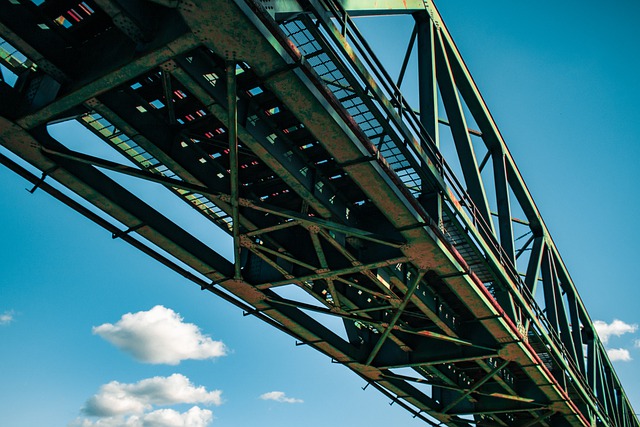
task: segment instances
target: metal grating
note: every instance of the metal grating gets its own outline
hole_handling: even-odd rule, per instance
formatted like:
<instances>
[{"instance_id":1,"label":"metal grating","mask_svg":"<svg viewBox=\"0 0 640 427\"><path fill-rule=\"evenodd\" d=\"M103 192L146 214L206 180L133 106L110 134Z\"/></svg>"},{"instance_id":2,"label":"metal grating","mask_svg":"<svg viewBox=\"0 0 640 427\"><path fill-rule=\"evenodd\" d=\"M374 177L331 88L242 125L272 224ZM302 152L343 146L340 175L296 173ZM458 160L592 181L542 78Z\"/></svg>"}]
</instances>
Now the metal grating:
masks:
<instances>
[{"instance_id":1,"label":"metal grating","mask_svg":"<svg viewBox=\"0 0 640 427\"><path fill-rule=\"evenodd\" d=\"M366 102L327 53L323 52L320 43L316 41L304 22L299 20L282 23L281 28L304 56L306 60L358 125L362 131L377 148L386 161L408 189L417 196L421 190L421 181L417 173L411 168L409 163L391 137L372 112L374 107L372 102Z\"/></svg>"},{"instance_id":2,"label":"metal grating","mask_svg":"<svg viewBox=\"0 0 640 427\"><path fill-rule=\"evenodd\" d=\"M182 181L182 178L137 144L125 134L99 114L95 112L91 112L80 117L78 121L116 149L136 164L142 169L165 177ZM200 194L181 189L173 188L174 192L201 212L228 233L232 228L232 219L208 198Z\"/></svg>"}]
</instances>

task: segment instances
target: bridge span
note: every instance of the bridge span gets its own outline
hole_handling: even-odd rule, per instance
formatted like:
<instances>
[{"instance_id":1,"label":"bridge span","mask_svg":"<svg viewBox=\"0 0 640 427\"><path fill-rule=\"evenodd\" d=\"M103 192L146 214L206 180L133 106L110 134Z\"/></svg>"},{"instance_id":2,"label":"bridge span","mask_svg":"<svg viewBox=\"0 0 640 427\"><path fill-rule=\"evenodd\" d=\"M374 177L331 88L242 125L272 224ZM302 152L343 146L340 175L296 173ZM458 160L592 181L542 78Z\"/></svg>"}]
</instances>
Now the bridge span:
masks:
<instances>
[{"instance_id":1,"label":"bridge span","mask_svg":"<svg viewBox=\"0 0 640 427\"><path fill-rule=\"evenodd\" d=\"M10 0L0 4L0 144L13 154L0 154L1 163L91 220L200 286L344 365L430 426L640 426L579 294L509 150L438 11L432 0L383 0L372 2L349 0ZM222 247L211 247L111 178L113 172L157 183L199 212L211 227L226 231L234 245L232 261L221 255ZM357 16L410 15L414 24L398 76L390 76L357 26ZM48 126L75 120L124 157L120 163L66 145L49 134ZM402 83L417 52L418 95L403 96ZM340 318L340 328L321 319Z\"/></svg>"}]
</instances>

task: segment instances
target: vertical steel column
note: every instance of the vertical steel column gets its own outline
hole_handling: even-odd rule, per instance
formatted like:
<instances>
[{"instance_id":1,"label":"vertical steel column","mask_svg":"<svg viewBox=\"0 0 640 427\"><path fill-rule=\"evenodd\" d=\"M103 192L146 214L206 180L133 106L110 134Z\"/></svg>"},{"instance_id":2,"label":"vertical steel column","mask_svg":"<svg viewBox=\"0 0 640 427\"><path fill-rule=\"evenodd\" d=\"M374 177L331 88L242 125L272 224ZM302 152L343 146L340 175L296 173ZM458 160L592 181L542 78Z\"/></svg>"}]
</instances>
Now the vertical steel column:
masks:
<instances>
[{"instance_id":1,"label":"vertical steel column","mask_svg":"<svg viewBox=\"0 0 640 427\"><path fill-rule=\"evenodd\" d=\"M525 279L525 285L534 298L537 290L538 279L542 261L544 250L545 252L545 243L543 237L535 237L529 259Z\"/></svg>"},{"instance_id":2,"label":"vertical steel column","mask_svg":"<svg viewBox=\"0 0 640 427\"><path fill-rule=\"evenodd\" d=\"M492 151L493 168L496 196L496 201L498 210L500 243L504 252L511 263L516 266L513 229L512 223L509 190L509 185L507 171L507 160L500 146Z\"/></svg>"},{"instance_id":3,"label":"vertical steel column","mask_svg":"<svg viewBox=\"0 0 640 427\"><path fill-rule=\"evenodd\" d=\"M239 208L239 182L238 171L239 167L238 158L238 144L237 107L236 84L236 62L232 60L227 60L226 64L227 84L228 112L228 132L230 153L229 158L230 179L231 187L232 227L234 258L234 279L241 279L240 250Z\"/></svg>"},{"instance_id":4,"label":"vertical steel column","mask_svg":"<svg viewBox=\"0 0 640 427\"><path fill-rule=\"evenodd\" d=\"M578 362L579 364L572 335L570 322L567 313L564 296L570 297L562 288L562 282L558 279L554 288L557 311L557 319L560 332L560 338L566 349L572 357L577 366ZM553 260L553 267L554 271L557 271L556 265L557 261L554 255ZM579 323L575 326L579 327Z\"/></svg>"},{"instance_id":5,"label":"vertical steel column","mask_svg":"<svg viewBox=\"0 0 640 427\"><path fill-rule=\"evenodd\" d=\"M501 262L512 265L517 272L516 263L514 239L509 196L509 185L506 164L506 158L501 147L497 147L492 150L489 150L487 154L491 153L493 168L496 201L499 219L498 223L499 239L502 250L499 256ZM519 327L523 325L522 318L522 314L515 304L513 294L507 288L497 290L496 295L497 300L506 312Z\"/></svg>"},{"instance_id":6,"label":"vertical steel column","mask_svg":"<svg viewBox=\"0 0 640 427\"><path fill-rule=\"evenodd\" d=\"M597 394L596 383L597 374L596 355L597 336L594 336L596 331L591 331L587 337L587 357L586 361L587 365L587 374L586 376L589 387L593 390L595 396Z\"/></svg>"},{"instance_id":7,"label":"vertical steel column","mask_svg":"<svg viewBox=\"0 0 640 427\"><path fill-rule=\"evenodd\" d=\"M571 316L570 327L572 336L576 355L576 363L582 373L586 378L587 374L585 365L584 348L583 349L584 342L582 336L580 312L578 306L578 296L569 291L568 296L570 318Z\"/></svg>"},{"instance_id":8,"label":"vertical steel column","mask_svg":"<svg viewBox=\"0 0 640 427\"><path fill-rule=\"evenodd\" d=\"M171 81L171 74L166 68L161 71L163 90L167 109L168 119L171 126L175 125L176 123L175 111L173 103L173 97Z\"/></svg>"},{"instance_id":9,"label":"vertical steel column","mask_svg":"<svg viewBox=\"0 0 640 427\"><path fill-rule=\"evenodd\" d=\"M606 384L605 383L605 379L603 373L604 366L603 365L602 354L601 356L602 350L599 341L597 341L593 344L597 345L595 353L596 357L595 363L596 367L596 387L597 395L601 404L602 409L604 413L610 414L610 407L607 393L605 391Z\"/></svg>"},{"instance_id":10,"label":"vertical steel column","mask_svg":"<svg viewBox=\"0 0 640 427\"><path fill-rule=\"evenodd\" d=\"M543 259L543 255L545 251L545 243L543 237L535 237L533 241L533 246L531 250L524 282L532 297L535 300L538 283L539 274L541 270ZM531 321L530 319L526 319L524 323L524 328L525 334L528 332Z\"/></svg>"},{"instance_id":11,"label":"vertical steel column","mask_svg":"<svg viewBox=\"0 0 640 427\"><path fill-rule=\"evenodd\" d=\"M369 355L364 365L370 365L373 361L379 352L387 338L393 330L396 323L400 318L404 310L410 301L412 296L422 280L426 272L424 271L420 271L414 281L408 289L404 296L403 300L396 310L396 311L385 330L380 336Z\"/></svg>"},{"instance_id":12,"label":"vertical steel column","mask_svg":"<svg viewBox=\"0 0 640 427\"><path fill-rule=\"evenodd\" d=\"M438 123L438 100L437 93L435 51L434 25L428 14L424 13L415 15L417 26L418 54L418 80L420 121L437 146L439 146Z\"/></svg>"},{"instance_id":13,"label":"vertical steel column","mask_svg":"<svg viewBox=\"0 0 640 427\"><path fill-rule=\"evenodd\" d=\"M438 98L436 72L435 41L435 30L433 22L427 13L419 13L414 16L416 23L416 28L418 47L417 53L418 69L418 82L420 118L420 122L437 147L439 147L438 108ZM439 224L442 218L442 196L434 190L423 188L424 198L423 205L432 218Z\"/></svg>"},{"instance_id":14,"label":"vertical steel column","mask_svg":"<svg viewBox=\"0 0 640 427\"><path fill-rule=\"evenodd\" d=\"M553 263L553 255L550 249L546 245L543 253L541 269L543 281L543 290L545 305L545 311L550 324L555 332L559 334L559 328L557 310L556 294L555 289L557 280Z\"/></svg>"},{"instance_id":15,"label":"vertical steel column","mask_svg":"<svg viewBox=\"0 0 640 427\"><path fill-rule=\"evenodd\" d=\"M488 373L483 378L479 380L469 389L464 392L454 400L444 407L441 411L444 415L448 412L461 402L467 397L479 389L479 388L496 375L504 368L508 365L509 361L508 360L504 360Z\"/></svg>"},{"instance_id":16,"label":"vertical steel column","mask_svg":"<svg viewBox=\"0 0 640 427\"><path fill-rule=\"evenodd\" d=\"M470 138L463 107L452 72L444 43L439 33L435 41L437 78L441 96L450 126L450 128L468 193L477 211L471 214L475 216L478 215L482 218L475 218L484 221L483 227L478 227L481 233L497 236L491 216L489 205L476 158L473 144ZM489 235L482 238L489 239Z\"/></svg>"}]
</instances>

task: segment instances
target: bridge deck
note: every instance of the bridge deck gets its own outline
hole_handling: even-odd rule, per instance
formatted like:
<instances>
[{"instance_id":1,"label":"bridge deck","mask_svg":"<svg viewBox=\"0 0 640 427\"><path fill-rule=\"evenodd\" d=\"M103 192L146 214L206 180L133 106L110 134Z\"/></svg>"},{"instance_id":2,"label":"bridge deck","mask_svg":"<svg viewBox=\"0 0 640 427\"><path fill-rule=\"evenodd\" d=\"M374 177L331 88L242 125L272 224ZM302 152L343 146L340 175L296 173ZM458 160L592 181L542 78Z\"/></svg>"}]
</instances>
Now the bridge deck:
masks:
<instances>
[{"instance_id":1,"label":"bridge deck","mask_svg":"<svg viewBox=\"0 0 640 427\"><path fill-rule=\"evenodd\" d=\"M200 285L342 363L430 425L571 425L640 426L586 311L507 148L434 5L429 2L383 2L379 9L360 10L348 1L265 2L234 0L182 2L53 1L40 2L9 2L0 6L0 62L17 80L12 84L0 82L4 102L0 108L0 144L44 173L42 181L4 154L0 161L109 230ZM342 6L357 14L412 13L416 21L414 36L427 63L421 66L421 112L415 113L368 46ZM232 237L235 256L233 262L220 255L221 248L209 247L101 171L115 171L161 184ZM70 149L47 133L48 124L74 119L130 161L131 167ZM445 159L439 150L438 95L445 108L457 159ZM47 183L53 179L89 203L78 203ZM343 319L342 331L322 324L323 315ZM469 132L464 105L481 131ZM524 230L530 238L519 245L513 229ZM470 138L480 137L486 148L480 154ZM527 220L512 220L516 204ZM292 288L305 293L306 298L292 299ZM494 186L484 186L488 169ZM87 208L92 204L109 218Z\"/></svg>"}]
</instances>

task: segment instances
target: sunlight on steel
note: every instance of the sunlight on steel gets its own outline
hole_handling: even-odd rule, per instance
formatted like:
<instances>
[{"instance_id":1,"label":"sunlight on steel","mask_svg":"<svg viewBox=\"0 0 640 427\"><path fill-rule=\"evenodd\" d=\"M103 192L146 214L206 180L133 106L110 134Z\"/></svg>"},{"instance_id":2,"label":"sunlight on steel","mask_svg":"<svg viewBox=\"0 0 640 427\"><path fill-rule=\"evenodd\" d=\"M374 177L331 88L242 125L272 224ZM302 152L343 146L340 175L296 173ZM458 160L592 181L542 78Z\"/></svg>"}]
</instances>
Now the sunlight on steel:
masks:
<instances>
[{"instance_id":1,"label":"sunlight on steel","mask_svg":"<svg viewBox=\"0 0 640 427\"><path fill-rule=\"evenodd\" d=\"M78 121L89 128L101 138L106 140L114 147L135 163L142 169L171 179L182 180L178 175L141 147L134 141L96 112L92 112L81 116ZM176 192L187 201L213 220L217 224L224 224L223 228L228 231L232 229L232 222L231 217L225 214L224 211L203 195L185 189L175 188Z\"/></svg>"},{"instance_id":2,"label":"sunlight on steel","mask_svg":"<svg viewBox=\"0 0 640 427\"><path fill-rule=\"evenodd\" d=\"M116 0L88 0L77 6L64 1L48 0L44 9L37 3L17 0L0 4L0 66L4 104L0 105L0 143L43 172L39 180L0 156L2 163L128 242L198 284L346 366L412 414L431 425L640 426L627 397L546 226L458 50L432 1L290 0L140 1L137 8L124 7ZM99 170L107 170L162 184L234 238L233 264L149 206ZM414 22L398 78L391 77L351 17L395 14L411 16ZM133 163L134 167L68 150L48 134L46 124L76 120ZM47 183L56 180L125 225L122 231L59 193ZM131 237L134 231L190 267L197 275L184 270ZM419 54L417 89L405 82L413 51ZM418 93L419 110L411 106L398 86ZM322 322L325 314L343 319L339 328ZM445 106L447 121L438 117L439 104ZM300 301L281 296L294 289ZM454 150L440 152L444 143Z\"/></svg>"}]
</instances>

